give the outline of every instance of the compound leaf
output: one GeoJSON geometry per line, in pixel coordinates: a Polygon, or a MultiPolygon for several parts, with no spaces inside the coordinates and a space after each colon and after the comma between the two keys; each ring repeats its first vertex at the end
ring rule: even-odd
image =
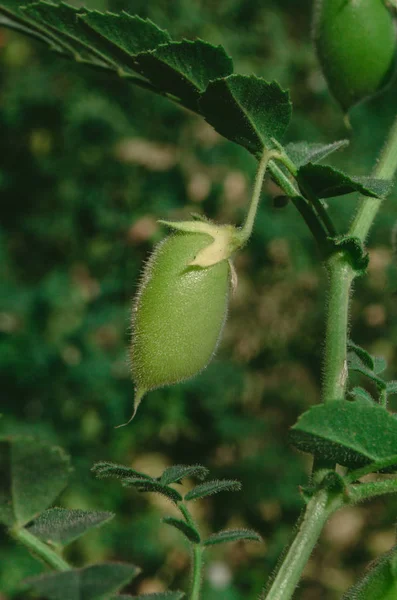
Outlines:
{"type": "Polygon", "coordinates": [[[375,401],[374,399],[368,391],[361,387],[354,387],[349,393],[352,398],[356,399],[360,399],[368,402],[371,403],[375,401]]]}
{"type": "Polygon", "coordinates": [[[139,478],[154,481],[152,477],[144,473],[138,471],[132,468],[126,466],[113,463],[106,461],[100,461],[93,466],[91,470],[98,478],[104,478],[113,477],[118,479],[133,478],[139,478]]]}
{"type": "Polygon", "coordinates": [[[376,375],[382,374],[380,373],[384,372],[387,367],[387,361],[383,357],[375,356],[374,358],[373,356],[374,366],[373,370],[376,375]]]}
{"type": "Polygon", "coordinates": [[[139,54],[134,57],[134,69],[149,80],[156,87],[179,98],[186,107],[197,110],[198,99],[211,80],[230,75],[233,71],[233,64],[231,59],[226,53],[222,46],[215,46],[199,39],[194,41],[188,40],[176,41],[161,45],[155,50],[139,54]]]}
{"type": "Polygon", "coordinates": [[[375,366],[374,362],[374,358],[363,348],[354,343],[352,340],[349,340],[347,344],[347,350],[355,354],[360,360],[368,369],[373,371],[375,366]]]}
{"type": "Polygon", "coordinates": [[[213,534],[202,543],[206,546],[209,546],[232,542],[241,541],[250,541],[263,542],[262,538],[259,534],[252,530],[246,529],[229,529],[213,534]]]}
{"type": "Polygon", "coordinates": [[[388,382],[387,381],[386,387],[387,393],[390,394],[397,394],[397,380],[393,380],[388,382]]]}
{"type": "Polygon", "coordinates": [[[385,381],[378,376],[375,371],[375,359],[373,359],[368,355],[374,366],[372,370],[368,365],[369,363],[365,357],[363,361],[363,355],[361,355],[355,350],[347,352],[347,362],[349,370],[358,372],[372,380],[379,389],[384,389],[387,385],[385,381]]]}
{"type": "Polygon", "coordinates": [[[124,479],[123,484],[126,487],[135,487],[138,491],[143,492],[152,492],[161,494],[174,503],[177,503],[182,500],[181,494],[172,488],[164,485],[157,481],[131,477],[124,479]]]}
{"type": "Polygon", "coordinates": [[[313,194],[319,198],[326,198],[349,194],[355,192],[359,192],[364,195],[378,198],[382,198],[387,195],[391,188],[392,182],[389,180],[385,180],[368,177],[360,177],[350,176],[328,165],[320,165],[309,162],[298,169],[297,180],[302,189],[308,186],[313,194]]]}
{"type": "Polygon", "coordinates": [[[114,57],[115,61],[122,61],[128,58],[128,63],[132,64],[132,57],[142,52],[153,50],[161,44],[165,44],[172,40],[167,31],[159,28],[158,26],[148,19],[143,19],[136,15],[133,16],[124,11],[118,14],[108,13],[102,13],[98,11],[87,11],[79,15],[79,19],[89,27],[108,48],[109,53],[114,57]]]}
{"type": "Polygon", "coordinates": [[[196,529],[182,520],[171,517],[164,517],[161,521],[177,529],[191,542],[195,544],[199,544],[201,540],[199,533],[196,529]]]}
{"type": "Polygon", "coordinates": [[[78,18],[79,15],[85,12],[85,9],[77,9],[63,2],[55,4],[41,0],[20,8],[29,18],[43,27],[55,37],[63,48],[68,51],[74,56],[76,60],[89,60],[93,58],[93,55],[101,60],[104,65],[114,66],[112,61],[99,49],[94,44],[93,36],[78,18]]]}
{"type": "Polygon", "coordinates": [[[321,405],[312,407],[301,416],[291,430],[291,439],[294,446],[301,450],[323,458],[332,460],[350,468],[354,468],[379,461],[396,458],[397,465],[397,421],[392,414],[377,404],[368,402],[367,400],[358,399],[354,401],[337,400],[321,405]]]}
{"type": "Polygon", "coordinates": [[[21,526],[26,524],[43,511],[52,503],[66,485],[71,470],[69,457],[61,449],[31,438],[23,437],[6,438],[2,437],[0,441],[0,522],[8,526],[15,523],[21,526]]]}
{"type": "Polygon", "coordinates": [[[195,487],[186,494],[184,498],[187,501],[193,500],[205,497],[224,491],[241,491],[241,482],[234,480],[213,480],[199,485],[195,487]]]}
{"type": "Polygon", "coordinates": [[[336,151],[346,148],[349,144],[349,140],[344,139],[344,140],[337,141],[329,144],[311,143],[305,141],[290,143],[285,146],[285,150],[290,158],[298,168],[310,162],[313,163],[317,163],[330,154],[336,151]]]}
{"type": "Polygon", "coordinates": [[[234,74],[227,77],[210,82],[199,103],[200,111],[207,121],[222,135],[248,149],[252,154],[259,156],[262,152],[264,147],[274,147],[273,139],[281,140],[288,126],[291,116],[291,105],[288,92],[282,90],[278,83],[274,82],[269,83],[259,77],[234,74]]]}
{"type": "Polygon", "coordinates": [[[201,465],[174,465],[164,470],[160,478],[160,483],[167,485],[173,483],[179,483],[182,479],[194,476],[195,477],[200,480],[204,480],[208,476],[209,472],[207,468],[201,465]]]}
{"type": "Polygon", "coordinates": [[[32,587],[35,592],[49,600],[100,600],[108,600],[109,594],[113,594],[118,591],[138,575],[140,569],[134,565],[119,563],[104,563],[79,569],[55,573],[50,573],[26,580],[26,583],[32,587]]]}
{"type": "Polygon", "coordinates": [[[58,42],[54,36],[46,29],[34,23],[25,17],[19,9],[26,3],[22,0],[1,0],[0,7],[0,26],[8,27],[31,37],[37,38],[41,41],[47,43],[52,50],[62,51],[63,47],[58,42]]]}
{"type": "Polygon", "coordinates": [[[95,527],[101,526],[113,518],[115,514],[108,512],[89,511],[81,510],[72,510],[60,508],[52,508],[47,510],[37,517],[28,529],[31,533],[43,541],[56,546],[65,545],[71,542],[81,536],[87,531],[95,527]]]}

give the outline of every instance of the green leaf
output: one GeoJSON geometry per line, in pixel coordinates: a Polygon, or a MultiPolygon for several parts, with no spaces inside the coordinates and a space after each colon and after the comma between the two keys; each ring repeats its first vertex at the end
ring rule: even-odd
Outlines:
{"type": "Polygon", "coordinates": [[[394,380],[387,382],[386,386],[387,394],[389,395],[393,394],[397,394],[397,380],[394,380]]]}
{"type": "Polygon", "coordinates": [[[30,521],[49,506],[64,488],[71,472],[69,457],[61,449],[31,438],[23,437],[6,438],[2,437],[0,441],[0,522],[8,526],[15,523],[22,526],[30,521]]]}
{"type": "Polygon", "coordinates": [[[202,543],[206,546],[210,546],[219,544],[239,541],[243,540],[247,541],[251,541],[262,542],[263,540],[261,536],[253,530],[245,529],[229,529],[213,534],[202,543]]]}
{"type": "Polygon", "coordinates": [[[67,571],[56,573],[51,573],[32,578],[25,581],[38,594],[49,600],[108,600],[109,594],[113,594],[118,591],[138,575],[140,569],[134,565],[118,563],[104,563],[102,564],[94,565],[80,569],[74,569],[67,571]]]}
{"type": "Polygon", "coordinates": [[[195,477],[200,480],[204,480],[209,474],[209,470],[205,467],[201,465],[175,465],[166,469],[163,473],[160,478],[160,483],[167,485],[173,483],[179,483],[182,479],[190,477],[195,477]]]}
{"type": "Polygon", "coordinates": [[[61,51],[65,49],[63,45],[59,43],[56,37],[45,27],[39,24],[35,23],[24,14],[21,10],[27,3],[23,0],[1,0],[0,3],[0,24],[20,31],[26,34],[37,38],[50,45],[51,49],[61,51]]]}
{"type": "MultiPolygon", "coordinates": [[[[20,8],[24,16],[19,11],[6,9],[8,15],[16,13],[21,23],[26,27],[33,23],[33,29],[50,37],[46,41],[59,50],[73,56],[76,60],[91,63],[96,66],[117,70],[119,75],[128,77],[132,71],[137,72],[153,85],[161,93],[167,93],[178,99],[185,106],[196,111],[198,99],[210,81],[230,75],[233,71],[233,62],[222,47],[213,45],[199,39],[193,40],[171,41],[168,32],[159,28],[152,22],[124,12],[120,14],[104,13],[74,7],[62,2],[58,4],[41,0],[20,8]]],[[[11,0],[5,0],[8,6],[11,0]]]]}
{"type": "Polygon", "coordinates": [[[366,177],[352,177],[330,166],[314,164],[311,162],[300,167],[296,178],[299,184],[303,189],[308,186],[313,194],[319,198],[326,198],[349,194],[355,192],[359,192],[364,195],[378,198],[382,198],[387,195],[391,188],[392,184],[391,180],[385,180],[366,177]]]}
{"type": "Polygon", "coordinates": [[[310,162],[313,163],[317,163],[330,154],[336,151],[346,148],[349,144],[349,140],[345,139],[328,144],[311,143],[304,141],[287,144],[284,148],[290,158],[298,168],[310,162]]]}
{"type": "Polygon", "coordinates": [[[188,540],[194,544],[199,544],[201,540],[199,533],[196,529],[182,520],[171,517],[164,517],[161,521],[179,530],[188,540]]]}
{"type": "Polygon", "coordinates": [[[63,2],[55,4],[43,0],[21,7],[21,10],[32,20],[42,26],[54,36],[62,47],[73,55],[76,60],[91,60],[98,57],[104,65],[114,66],[111,60],[93,44],[94,40],[93,36],[90,32],[78,18],[79,15],[85,12],[85,9],[77,9],[63,2]]]}
{"type": "Polygon", "coordinates": [[[397,597],[397,558],[396,547],[372,563],[372,567],[367,571],[362,579],[349,590],[346,593],[343,597],[343,600],[395,600],[397,597]]]}
{"type": "Polygon", "coordinates": [[[343,251],[348,259],[357,276],[365,274],[369,263],[369,256],[362,242],[358,237],[341,235],[343,236],[330,237],[326,239],[332,246],[334,251],[343,251]]]}
{"type": "Polygon", "coordinates": [[[138,16],[132,16],[124,11],[119,14],[108,13],[102,13],[98,11],[86,11],[78,17],[97,36],[99,41],[108,48],[108,52],[120,68],[127,60],[127,65],[133,69],[133,56],[146,51],[153,50],[161,44],[165,44],[172,40],[167,31],[160,28],[148,19],[143,19],[138,16]]]}
{"type": "Polygon", "coordinates": [[[387,366],[387,362],[383,357],[379,357],[375,356],[376,357],[373,357],[374,362],[374,366],[373,370],[376,375],[380,374],[386,370],[387,366]]]}
{"type": "Polygon", "coordinates": [[[0,13],[8,17],[13,18],[24,21],[23,17],[20,12],[20,8],[25,5],[26,5],[26,1],[22,0],[0,0],[0,13]]]}
{"type": "MultiPolygon", "coordinates": [[[[360,373],[370,379],[380,389],[386,389],[386,382],[382,379],[376,375],[375,371],[370,369],[367,365],[367,360],[365,363],[360,356],[356,351],[348,351],[347,356],[347,362],[349,370],[355,371],[360,373]]],[[[375,367],[375,360],[374,365],[375,367]]]]}
{"type": "Polygon", "coordinates": [[[350,468],[354,468],[378,461],[390,459],[397,455],[397,420],[381,406],[360,399],[353,401],[337,400],[311,408],[301,416],[291,430],[291,440],[294,446],[303,451],[308,452],[316,456],[331,460],[350,468]]]}
{"type": "Polygon", "coordinates": [[[150,21],[131,16],[126,13],[118,15],[94,11],[80,16],[81,20],[107,44],[108,51],[120,67],[131,69],[137,72],[148,80],[161,91],[169,93],[180,99],[185,106],[197,110],[197,100],[208,84],[210,80],[226,76],[233,72],[232,60],[221,46],[216,47],[202,40],[174,42],[166,31],[160,29],[150,21]]]}
{"type": "Polygon", "coordinates": [[[291,116],[291,105],[288,92],[282,90],[276,81],[269,83],[262,79],[255,76],[234,75],[210,82],[199,103],[200,111],[207,121],[223,136],[243,146],[256,156],[261,155],[264,147],[274,148],[273,138],[280,141],[288,126],[291,116]]]}
{"type": "Polygon", "coordinates": [[[114,514],[107,512],[90,511],[80,510],[71,510],[60,508],[52,508],[39,515],[28,529],[31,533],[43,541],[56,546],[68,544],[79,537],[92,528],[100,526],[111,520],[114,516],[114,514]]]}
{"type": "Polygon", "coordinates": [[[350,352],[354,353],[367,368],[373,371],[374,369],[374,360],[371,354],[370,354],[363,348],[354,343],[352,340],[349,340],[347,344],[347,348],[350,352]]]}
{"type": "Polygon", "coordinates": [[[175,503],[179,502],[183,497],[175,490],[163,484],[159,481],[145,474],[125,466],[111,463],[106,461],[102,461],[93,465],[92,470],[98,478],[114,477],[122,480],[124,486],[129,487],[134,486],[139,492],[149,492],[160,493],[175,503]]]}
{"type": "Polygon", "coordinates": [[[354,387],[351,391],[350,389],[349,395],[354,399],[360,399],[364,401],[371,403],[376,401],[374,399],[368,391],[361,387],[354,387]]]}
{"type": "Polygon", "coordinates": [[[185,597],[185,593],[178,591],[168,591],[164,592],[153,593],[138,595],[139,596],[122,595],[114,596],[111,600],[180,600],[185,597]]]}
{"type": "Polygon", "coordinates": [[[148,475],[126,466],[112,463],[107,461],[102,461],[95,464],[91,469],[94,474],[99,478],[103,478],[114,477],[118,479],[132,478],[136,478],[147,479],[153,481],[155,480],[148,475]]]}
{"type": "Polygon", "coordinates": [[[198,39],[194,41],[186,40],[165,44],[152,51],[139,54],[134,57],[135,70],[146,78],[158,88],[179,98],[184,106],[197,111],[198,105],[198,99],[211,80],[229,75],[233,72],[233,62],[222,47],[213,45],[198,39]]]}
{"type": "Polygon", "coordinates": [[[234,480],[213,480],[199,485],[195,487],[186,494],[184,498],[187,501],[193,500],[209,496],[220,492],[227,491],[241,491],[241,482],[234,480]]]}
{"type": "Polygon", "coordinates": [[[149,492],[158,493],[164,496],[168,499],[172,501],[173,503],[177,503],[182,500],[182,496],[177,491],[170,487],[163,485],[157,481],[153,481],[140,478],[125,478],[122,484],[126,487],[135,487],[138,491],[143,492],[149,492]]]}

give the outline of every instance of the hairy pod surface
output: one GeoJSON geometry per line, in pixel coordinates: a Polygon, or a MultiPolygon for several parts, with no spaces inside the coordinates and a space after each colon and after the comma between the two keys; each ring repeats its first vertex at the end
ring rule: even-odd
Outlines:
{"type": "Polygon", "coordinates": [[[198,252],[210,244],[213,239],[206,233],[174,233],[160,242],[154,250],[145,267],[140,286],[133,308],[132,323],[131,361],[133,378],[136,386],[135,411],[143,395],[149,390],[185,380],[195,375],[207,366],[217,347],[226,317],[231,276],[229,263],[226,259],[207,267],[191,265],[198,252]]]}
{"type": "Polygon", "coordinates": [[[383,0],[316,0],[313,23],[313,36],[322,70],[331,92],[345,111],[364,98],[374,94],[387,84],[393,73],[396,50],[396,37],[393,19],[383,0]]]}

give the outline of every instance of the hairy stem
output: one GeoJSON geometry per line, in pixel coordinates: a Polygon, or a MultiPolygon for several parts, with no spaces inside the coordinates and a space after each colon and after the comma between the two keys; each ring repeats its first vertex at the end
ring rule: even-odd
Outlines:
{"type": "Polygon", "coordinates": [[[23,528],[14,528],[10,530],[11,536],[26,546],[34,555],[38,557],[50,567],[58,571],[66,571],[70,569],[69,565],[55,550],[32,534],[27,530],[23,528]]]}
{"type": "MultiPolygon", "coordinates": [[[[200,544],[192,544],[192,586],[190,600],[199,600],[202,579],[203,557],[203,553],[204,547],[200,544]]],[[[178,508],[188,524],[195,528],[197,527],[186,505],[182,502],[178,504],[178,508]]]]}
{"type": "Polygon", "coordinates": [[[347,345],[350,291],[354,275],[352,268],[341,252],[330,257],[326,262],[326,266],[329,278],[328,307],[326,322],[326,339],[324,363],[324,379],[322,395],[323,401],[327,402],[344,398],[348,372],[347,367],[347,345]]]}
{"type": "Polygon", "coordinates": [[[193,563],[192,584],[192,588],[191,593],[190,600],[200,600],[200,592],[202,579],[203,555],[203,547],[199,544],[195,544],[193,547],[193,563]]]}
{"type": "Polygon", "coordinates": [[[341,501],[330,501],[327,490],[319,490],[315,496],[310,500],[297,526],[295,535],[284,556],[267,591],[263,597],[263,600],[289,600],[292,596],[298,583],[304,568],[317,542],[323,528],[330,515],[341,505],[341,501]]]}
{"type": "Polygon", "coordinates": [[[352,503],[357,503],[378,496],[393,493],[397,493],[397,478],[393,478],[385,479],[373,482],[359,484],[349,488],[349,498],[352,503]]]}
{"type": "Polygon", "coordinates": [[[379,397],[379,404],[385,408],[387,408],[388,402],[388,395],[387,388],[385,388],[381,390],[379,397]]]}
{"type": "Polygon", "coordinates": [[[362,477],[369,474],[397,465],[397,454],[382,460],[373,462],[365,466],[355,470],[348,472],[343,478],[346,484],[353,483],[358,480],[362,477]]]}
{"type": "MultiPolygon", "coordinates": [[[[378,161],[373,170],[373,176],[382,179],[392,179],[397,169],[397,117],[396,117],[378,161]]],[[[360,238],[364,242],[366,238],[382,202],[381,199],[370,197],[364,197],[360,199],[360,207],[352,224],[350,230],[350,235],[360,238]]]]}
{"type": "MultiPolygon", "coordinates": [[[[323,402],[330,402],[344,397],[347,378],[347,345],[350,291],[355,274],[346,256],[340,252],[330,256],[325,263],[329,277],[329,289],[324,367],[323,402]]],[[[331,509],[327,502],[327,492],[321,489],[310,501],[305,512],[298,525],[295,536],[280,564],[264,600],[290,600],[307,562],[325,523],[332,512],[343,504],[342,500],[331,509]]],[[[397,168],[397,119],[396,119],[373,175],[379,178],[387,179],[392,178],[397,168]]],[[[350,230],[350,235],[357,237],[364,242],[382,201],[374,198],[364,198],[350,230]]],[[[351,501],[356,501],[373,496],[396,491],[396,480],[390,480],[353,486],[351,501]]],[[[315,471],[324,466],[321,461],[316,461],[314,467],[315,471]]],[[[319,235],[315,216],[313,222],[315,235],[319,235]]],[[[277,174],[270,163],[269,168],[277,181],[277,174]]],[[[362,474],[357,471],[355,475],[362,474]]]]}

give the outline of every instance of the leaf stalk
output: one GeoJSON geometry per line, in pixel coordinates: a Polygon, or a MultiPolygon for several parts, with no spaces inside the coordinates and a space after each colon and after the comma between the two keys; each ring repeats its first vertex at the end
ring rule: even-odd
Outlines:
{"type": "Polygon", "coordinates": [[[53,549],[47,544],[43,542],[31,533],[26,528],[17,528],[15,527],[10,530],[10,534],[17,540],[26,546],[30,552],[41,559],[45,564],[58,571],[66,571],[71,569],[70,565],[53,549]]]}

